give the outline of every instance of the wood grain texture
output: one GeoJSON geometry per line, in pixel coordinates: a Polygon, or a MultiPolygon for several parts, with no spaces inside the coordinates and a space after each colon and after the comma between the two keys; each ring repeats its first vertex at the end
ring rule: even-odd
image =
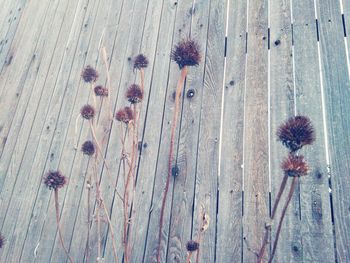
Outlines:
{"type": "Polygon", "coordinates": [[[225,26],[226,2],[213,0],[210,5],[208,36],[213,36],[207,39],[207,47],[205,57],[205,70],[203,84],[203,95],[201,107],[200,118],[199,140],[197,158],[197,168],[195,182],[195,194],[193,220],[192,234],[192,238],[196,239],[200,237],[199,262],[215,262],[216,252],[216,246],[217,216],[219,157],[220,125],[221,121],[221,110],[224,75],[225,33],[225,26]],[[203,213],[208,214],[210,221],[205,233],[199,233],[200,229],[203,225],[203,213]]]}
{"type": "Polygon", "coordinates": [[[207,49],[208,27],[210,18],[209,13],[210,1],[196,1],[192,9],[188,10],[192,18],[189,37],[196,40],[199,45],[200,51],[202,55],[202,60],[198,67],[193,67],[189,68],[189,73],[185,85],[182,98],[183,98],[182,117],[179,123],[180,133],[177,141],[178,147],[176,158],[176,164],[179,171],[174,181],[173,190],[173,195],[171,207],[171,213],[167,254],[167,258],[166,262],[186,262],[187,251],[186,244],[191,239],[192,229],[195,176],[196,177],[198,137],[200,125],[200,113],[203,96],[203,85],[205,61],[205,53],[207,49]],[[191,91],[195,92],[193,97],[188,96],[191,91]]]}
{"type": "Polygon", "coordinates": [[[328,186],[326,153],[324,136],[322,109],[321,89],[317,40],[317,35],[314,18],[314,1],[303,1],[295,0],[293,3],[293,16],[294,24],[293,28],[294,46],[295,76],[296,100],[297,114],[305,115],[309,116],[316,130],[316,140],[313,146],[306,147],[301,152],[305,157],[308,162],[311,169],[309,175],[300,179],[301,217],[301,230],[302,244],[294,244],[291,248],[291,252],[294,257],[302,258],[303,262],[335,262],[334,249],[334,239],[332,231],[331,206],[328,186]],[[310,101],[314,101],[314,105],[310,105],[310,101]],[[320,251],[320,247],[325,248],[320,251]]]}
{"type": "Polygon", "coordinates": [[[243,261],[248,262],[254,262],[257,256],[249,250],[249,248],[255,251],[261,246],[264,234],[264,227],[269,215],[269,194],[268,155],[268,87],[267,83],[268,79],[268,50],[266,38],[268,31],[268,22],[267,1],[249,1],[248,12],[249,19],[248,23],[247,64],[244,113],[245,118],[244,125],[244,152],[243,161],[244,185],[243,238],[246,240],[243,252],[243,261]]]}
{"type": "Polygon", "coordinates": [[[243,249],[242,244],[242,212],[243,205],[242,194],[243,172],[242,174],[243,154],[243,123],[246,55],[246,39],[247,3],[244,1],[229,1],[227,32],[226,73],[224,83],[224,91],[222,134],[221,140],[222,146],[221,152],[220,175],[218,179],[219,187],[218,204],[217,233],[216,258],[217,262],[240,262],[243,249]]]}
{"type": "MultiPolygon", "coordinates": [[[[277,141],[276,133],[279,126],[295,114],[294,111],[295,103],[294,99],[293,64],[292,41],[292,29],[291,20],[292,12],[289,0],[277,1],[279,2],[272,1],[269,7],[270,21],[270,135],[270,151],[271,207],[274,206],[277,193],[279,191],[282,180],[284,176],[281,166],[282,161],[288,155],[288,151],[281,143],[277,141]]],[[[300,230],[300,208],[299,189],[297,187],[284,220],[275,258],[275,262],[301,262],[304,260],[300,257],[295,257],[293,253],[292,247],[297,245],[302,246],[300,230]]],[[[285,203],[291,180],[289,180],[284,194],[281,199],[275,216],[275,220],[272,226],[271,237],[271,243],[273,244],[279,219],[281,215],[282,208],[285,203]]]]}
{"type": "Polygon", "coordinates": [[[349,175],[346,171],[350,169],[350,154],[348,150],[350,145],[349,126],[350,109],[348,104],[350,93],[350,84],[347,66],[345,48],[342,29],[342,23],[340,13],[340,3],[337,1],[317,1],[317,12],[319,20],[319,29],[320,41],[323,84],[325,96],[327,122],[329,147],[331,180],[332,184],[333,210],[336,242],[337,260],[345,262],[350,260],[350,238],[349,234],[350,222],[349,212],[350,202],[350,198],[348,194],[350,190],[349,184],[345,183],[349,181],[349,175]]]}

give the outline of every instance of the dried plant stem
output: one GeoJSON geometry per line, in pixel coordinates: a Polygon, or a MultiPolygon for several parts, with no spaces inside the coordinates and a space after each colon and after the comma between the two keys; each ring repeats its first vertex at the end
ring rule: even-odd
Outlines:
{"type": "Polygon", "coordinates": [[[108,94],[107,101],[107,105],[109,112],[109,116],[110,120],[113,120],[113,114],[111,109],[110,96],[111,87],[110,80],[110,75],[108,66],[108,62],[106,48],[103,46],[101,49],[103,61],[105,66],[107,78],[107,86],[108,94]]]}
{"type": "Polygon", "coordinates": [[[97,262],[99,262],[102,260],[101,253],[101,227],[99,210],[100,208],[100,195],[99,182],[97,174],[97,157],[95,153],[95,158],[93,168],[94,177],[95,181],[96,189],[96,204],[97,202],[96,208],[96,212],[97,230],[98,241],[97,245],[98,251],[98,255],[97,262]]]}
{"type": "Polygon", "coordinates": [[[60,212],[59,208],[58,193],[58,189],[55,189],[54,192],[55,201],[56,219],[58,232],[60,241],[63,248],[65,252],[68,257],[70,262],[72,263],[74,262],[70,255],[69,254],[67,248],[65,247],[62,235],[60,224],[60,212]]]}
{"type": "Polygon", "coordinates": [[[87,239],[85,252],[86,256],[86,262],[89,262],[90,249],[89,245],[90,235],[91,214],[91,208],[90,204],[91,196],[91,174],[89,174],[89,177],[87,183],[87,220],[87,239]]]}
{"type": "MultiPolygon", "coordinates": [[[[277,194],[272,211],[271,216],[271,220],[273,220],[275,216],[281,197],[285,189],[288,177],[288,175],[284,175],[284,176],[281,183],[279,191],[277,194]]],[[[271,226],[270,225],[266,225],[268,226],[265,226],[265,233],[263,243],[258,254],[258,256],[257,263],[261,263],[263,259],[266,247],[268,242],[269,236],[269,234],[271,230],[271,226]]]]}
{"type": "Polygon", "coordinates": [[[140,70],[141,84],[140,86],[141,88],[142,93],[144,93],[144,70],[142,67],[140,70]]]}
{"type": "Polygon", "coordinates": [[[94,84],[92,81],[90,85],[91,89],[91,95],[93,99],[93,105],[96,110],[97,110],[97,104],[96,97],[94,91],[94,84]]]}
{"type": "Polygon", "coordinates": [[[188,252],[187,255],[186,259],[186,263],[191,263],[191,260],[192,252],[188,252]]]}
{"type": "Polygon", "coordinates": [[[175,110],[174,110],[172,123],[171,132],[170,146],[168,162],[168,172],[167,179],[164,191],[161,209],[160,216],[159,231],[158,236],[157,259],[157,263],[160,263],[160,250],[162,234],[164,215],[165,205],[169,188],[170,179],[172,174],[173,151],[176,127],[179,111],[180,98],[183,88],[185,79],[187,75],[188,70],[186,66],[182,68],[180,77],[177,84],[175,98],[175,110]]]}
{"type": "Polygon", "coordinates": [[[289,204],[292,198],[294,191],[296,183],[297,183],[298,177],[293,177],[293,180],[291,184],[288,196],[282,211],[278,226],[274,242],[272,251],[271,256],[268,262],[271,263],[274,257],[276,250],[278,242],[281,229],[283,221],[284,218],[289,204]]]}

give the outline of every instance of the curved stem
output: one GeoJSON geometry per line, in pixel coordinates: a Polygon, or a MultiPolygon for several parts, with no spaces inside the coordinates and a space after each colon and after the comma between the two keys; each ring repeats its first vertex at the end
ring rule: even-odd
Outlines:
{"type": "Polygon", "coordinates": [[[56,219],[57,225],[59,237],[61,244],[65,252],[68,257],[70,262],[72,263],[74,262],[70,255],[69,255],[68,251],[65,246],[64,243],[61,230],[60,223],[60,214],[58,198],[58,189],[55,189],[54,192],[55,197],[55,201],[56,219]]]}
{"type": "Polygon", "coordinates": [[[294,177],[291,185],[290,188],[288,196],[284,206],[282,212],[279,222],[274,242],[272,251],[271,256],[268,262],[271,263],[274,257],[276,250],[278,242],[281,229],[283,221],[284,218],[289,204],[292,198],[297,180],[298,180],[298,177],[294,177]]]}
{"type": "Polygon", "coordinates": [[[164,212],[165,206],[166,201],[169,188],[170,179],[172,174],[173,151],[176,126],[177,121],[179,112],[180,97],[183,89],[185,79],[187,75],[188,70],[185,66],[181,71],[181,75],[177,84],[175,98],[175,109],[174,111],[172,124],[171,131],[170,146],[168,162],[168,173],[165,187],[164,192],[162,203],[160,215],[159,231],[158,236],[157,259],[157,263],[160,263],[160,249],[162,234],[164,216],[164,212]]]}
{"type": "Polygon", "coordinates": [[[107,91],[108,89],[107,105],[110,119],[113,120],[113,114],[111,109],[110,96],[111,87],[110,80],[110,75],[108,66],[107,55],[106,48],[103,46],[101,49],[103,61],[106,69],[107,81],[107,91]]]}

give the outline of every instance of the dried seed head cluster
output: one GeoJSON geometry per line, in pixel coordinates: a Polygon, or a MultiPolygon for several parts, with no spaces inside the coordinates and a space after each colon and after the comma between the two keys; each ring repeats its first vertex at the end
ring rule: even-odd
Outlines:
{"type": "Polygon", "coordinates": [[[291,154],[289,154],[287,158],[283,161],[281,166],[286,175],[290,176],[291,177],[298,177],[307,175],[309,168],[302,155],[298,156],[291,154]]]}
{"type": "Polygon", "coordinates": [[[89,120],[93,118],[95,114],[95,108],[88,104],[82,107],[80,113],[81,111],[81,116],[85,119],[89,120]]]}
{"type": "Polygon", "coordinates": [[[192,252],[198,250],[199,246],[199,243],[197,241],[191,240],[187,242],[186,247],[186,248],[188,252],[192,252]]]}
{"type": "Polygon", "coordinates": [[[138,69],[140,70],[141,68],[145,68],[147,67],[149,62],[148,63],[148,59],[142,54],[138,54],[140,55],[137,55],[134,61],[134,69],[138,69]]]}
{"type": "Polygon", "coordinates": [[[82,146],[81,149],[81,150],[85,155],[92,156],[95,152],[95,146],[93,142],[91,141],[85,141],[82,146]]]}
{"type": "Polygon", "coordinates": [[[45,175],[44,179],[44,183],[49,189],[53,189],[55,190],[63,187],[67,182],[67,180],[65,176],[59,171],[50,171],[45,175]]]}
{"type": "Polygon", "coordinates": [[[5,242],[5,238],[0,232],[0,249],[4,246],[5,242]]]}
{"type": "Polygon", "coordinates": [[[196,66],[200,63],[201,57],[198,44],[194,41],[189,39],[190,40],[183,40],[176,45],[171,53],[171,59],[177,63],[180,69],[181,69],[186,66],[196,66]]]}
{"type": "Polygon", "coordinates": [[[124,107],[124,108],[119,110],[115,115],[116,120],[122,122],[126,123],[126,124],[133,120],[134,116],[132,109],[129,107],[124,107]]]}
{"type": "Polygon", "coordinates": [[[83,80],[88,83],[91,83],[96,81],[98,77],[98,73],[95,69],[90,66],[87,66],[82,72],[81,77],[82,75],[83,80]]]}
{"type": "Polygon", "coordinates": [[[95,87],[94,90],[96,96],[106,97],[110,94],[108,94],[108,89],[100,85],[99,85],[95,87]]]}
{"type": "Polygon", "coordinates": [[[297,116],[290,119],[278,128],[277,134],[278,140],[280,140],[284,146],[288,148],[292,153],[302,148],[303,146],[308,145],[313,143],[315,139],[315,134],[314,129],[311,122],[309,118],[304,116],[297,116]]]}
{"type": "Polygon", "coordinates": [[[140,86],[136,84],[132,84],[128,89],[126,93],[126,96],[129,102],[133,104],[141,102],[143,98],[143,93],[140,86]]]}

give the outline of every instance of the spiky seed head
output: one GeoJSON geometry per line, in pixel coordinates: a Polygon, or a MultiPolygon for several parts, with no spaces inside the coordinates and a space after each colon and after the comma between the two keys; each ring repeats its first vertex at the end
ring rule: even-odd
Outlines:
{"type": "Polygon", "coordinates": [[[143,93],[139,85],[135,84],[132,84],[128,89],[126,93],[126,96],[129,102],[133,104],[141,102],[143,99],[143,93]]]}
{"type": "Polygon", "coordinates": [[[302,155],[298,156],[297,156],[293,154],[289,154],[287,158],[282,162],[281,166],[285,174],[291,177],[298,177],[307,175],[309,168],[302,155]]]}
{"type": "Polygon", "coordinates": [[[198,250],[199,246],[199,243],[197,241],[191,240],[187,242],[186,247],[188,252],[192,252],[198,250]]]}
{"type": "Polygon", "coordinates": [[[96,81],[98,77],[99,76],[97,71],[92,67],[90,66],[88,66],[84,68],[81,75],[84,81],[88,83],[91,83],[96,81]]]}
{"type": "Polygon", "coordinates": [[[304,116],[297,116],[291,118],[288,120],[278,128],[277,133],[278,140],[282,142],[282,144],[286,147],[292,152],[294,152],[302,148],[303,146],[312,144],[315,139],[315,132],[311,122],[309,118],[304,116]]]}
{"type": "Polygon", "coordinates": [[[147,57],[146,57],[142,54],[140,54],[136,56],[134,62],[134,69],[138,69],[140,70],[141,68],[145,68],[147,67],[149,62],[148,61],[147,57]]]}
{"type": "Polygon", "coordinates": [[[80,113],[81,111],[81,116],[85,119],[89,120],[93,118],[95,114],[95,108],[88,104],[82,107],[80,113]]]}
{"type": "Polygon", "coordinates": [[[106,97],[110,94],[108,94],[108,89],[100,85],[99,85],[95,87],[94,90],[96,96],[106,97]]]}
{"type": "Polygon", "coordinates": [[[85,155],[92,156],[95,152],[95,146],[93,142],[91,141],[85,141],[82,145],[81,150],[85,155]]]}
{"type": "Polygon", "coordinates": [[[129,107],[125,107],[122,109],[118,110],[116,114],[115,115],[116,120],[121,122],[128,123],[132,120],[133,120],[134,116],[132,109],[129,107]]]}
{"type": "Polygon", "coordinates": [[[44,183],[49,189],[53,189],[55,190],[63,187],[67,182],[67,180],[65,176],[59,171],[48,171],[44,177],[44,183]]]}
{"type": "Polygon", "coordinates": [[[199,49],[199,45],[193,40],[189,39],[187,40],[183,40],[178,43],[174,48],[171,53],[171,59],[177,63],[180,69],[181,69],[186,66],[197,66],[199,63],[201,59],[201,55],[199,49]]]}
{"type": "Polygon", "coordinates": [[[0,249],[4,246],[5,242],[6,241],[4,236],[0,233],[0,249]]]}

